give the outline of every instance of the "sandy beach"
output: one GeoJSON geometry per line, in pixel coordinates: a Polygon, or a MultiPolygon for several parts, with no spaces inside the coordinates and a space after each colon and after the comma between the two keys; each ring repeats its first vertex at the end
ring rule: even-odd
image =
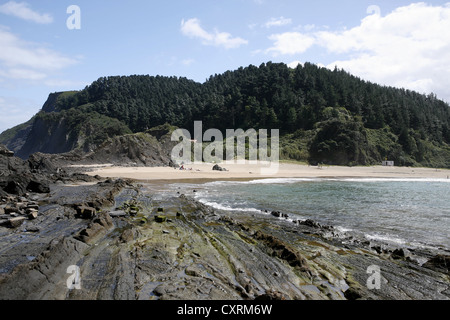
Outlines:
{"type": "Polygon", "coordinates": [[[150,180],[217,179],[244,179],[277,178],[316,178],[335,177],[342,178],[346,177],[351,178],[409,178],[450,179],[450,170],[444,169],[400,167],[387,167],[379,166],[357,167],[325,166],[320,167],[288,163],[280,163],[278,167],[265,164],[239,164],[233,163],[220,165],[229,171],[216,171],[212,170],[213,164],[203,163],[201,164],[194,164],[186,166],[186,170],[181,170],[168,167],[136,167],[104,166],[100,167],[90,166],[88,174],[93,176],[96,175],[103,177],[118,178],[126,178],[145,181],[150,180]]]}

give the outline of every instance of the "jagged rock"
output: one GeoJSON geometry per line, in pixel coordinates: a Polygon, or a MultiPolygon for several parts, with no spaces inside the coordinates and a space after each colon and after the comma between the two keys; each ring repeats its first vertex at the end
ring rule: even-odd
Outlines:
{"type": "Polygon", "coordinates": [[[14,152],[5,147],[4,145],[0,145],[0,155],[2,155],[8,157],[12,157],[14,156],[14,152]]]}
{"type": "Polygon", "coordinates": [[[135,228],[128,228],[123,231],[120,237],[120,241],[124,243],[127,243],[133,241],[136,237],[137,232],[135,228]]]}
{"type": "Polygon", "coordinates": [[[96,209],[91,207],[83,206],[78,206],[76,209],[78,217],[84,219],[90,219],[94,218],[96,213],[96,209]]]}
{"type": "Polygon", "coordinates": [[[439,254],[430,259],[425,263],[423,265],[424,267],[437,270],[448,274],[450,273],[450,256],[448,255],[443,255],[439,254]]]}
{"type": "Polygon", "coordinates": [[[97,240],[99,237],[104,235],[110,230],[114,227],[113,221],[109,215],[105,213],[100,213],[98,217],[94,220],[92,222],[89,226],[78,233],[74,238],[83,242],[89,244],[97,240]]]}
{"type": "Polygon", "coordinates": [[[27,219],[24,217],[17,217],[9,219],[9,226],[12,228],[16,228],[22,225],[22,223],[27,219]]]}
{"type": "Polygon", "coordinates": [[[48,173],[55,173],[58,171],[56,166],[54,164],[48,157],[49,156],[40,153],[36,153],[31,155],[28,159],[28,164],[31,170],[34,171],[48,173]]]}
{"type": "Polygon", "coordinates": [[[17,195],[25,194],[27,190],[26,188],[27,184],[25,184],[26,182],[17,181],[13,180],[8,180],[6,186],[2,189],[6,192],[10,194],[19,194],[17,195]]]}
{"type": "Polygon", "coordinates": [[[213,166],[212,170],[215,171],[229,171],[226,169],[221,167],[217,164],[213,166]]]}
{"type": "Polygon", "coordinates": [[[298,269],[302,272],[310,274],[312,273],[305,258],[301,256],[301,254],[292,248],[287,244],[278,239],[272,235],[267,234],[257,231],[253,236],[258,240],[262,240],[272,251],[272,255],[278,256],[279,258],[284,260],[291,266],[298,269]]]}
{"type": "Polygon", "coordinates": [[[19,213],[19,208],[10,206],[6,206],[4,209],[4,213],[7,214],[19,213]]]}
{"type": "Polygon", "coordinates": [[[257,296],[256,296],[254,300],[288,300],[286,296],[282,293],[278,291],[270,290],[269,291],[265,291],[267,292],[261,295],[257,296]]]}
{"type": "Polygon", "coordinates": [[[308,219],[307,220],[300,222],[300,224],[308,226],[315,228],[321,228],[321,225],[318,223],[312,220],[308,219]]]}
{"type": "Polygon", "coordinates": [[[159,223],[162,223],[167,221],[167,217],[165,216],[158,215],[160,216],[155,216],[155,221],[159,223]]]}
{"type": "Polygon", "coordinates": [[[121,210],[116,210],[118,211],[113,211],[109,212],[109,215],[112,217],[126,217],[127,215],[127,213],[125,211],[121,210]]]}
{"type": "Polygon", "coordinates": [[[408,249],[404,248],[397,248],[392,252],[391,257],[394,259],[404,259],[411,256],[411,252],[408,249]]]}
{"type": "Polygon", "coordinates": [[[28,212],[28,219],[33,220],[37,218],[38,216],[38,211],[33,209],[32,210],[28,212]]]}
{"type": "Polygon", "coordinates": [[[32,180],[28,183],[27,187],[27,191],[33,192],[36,193],[48,193],[50,192],[49,181],[47,180],[42,180],[38,181],[36,180],[32,180]]]}
{"type": "Polygon", "coordinates": [[[114,227],[114,224],[109,214],[103,212],[99,214],[99,216],[92,222],[100,224],[102,226],[107,229],[114,227]]]}
{"type": "Polygon", "coordinates": [[[39,205],[32,203],[30,203],[26,205],[26,209],[32,209],[37,210],[39,209],[39,205]]]}
{"type": "Polygon", "coordinates": [[[276,217],[281,217],[281,212],[277,211],[272,211],[271,214],[272,215],[276,217]]]}

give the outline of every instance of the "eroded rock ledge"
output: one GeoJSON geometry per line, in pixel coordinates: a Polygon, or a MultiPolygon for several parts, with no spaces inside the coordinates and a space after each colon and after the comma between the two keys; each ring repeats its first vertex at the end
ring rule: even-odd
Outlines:
{"type": "Polygon", "coordinates": [[[288,221],[284,215],[261,214],[249,215],[215,210],[183,195],[167,195],[163,198],[141,193],[139,186],[121,180],[73,185],[57,183],[52,185],[48,196],[40,199],[38,219],[27,221],[17,228],[0,227],[0,299],[112,299],[121,300],[174,299],[178,300],[283,299],[315,299],[443,299],[450,299],[450,283],[448,265],[448,252],[437,253],[409,248],[392,248],[381,243],[370,243],[339,231],[330,226],[323,226],[313,221],[288,221]],[[81,289],[68,289],[66,282],[69,276],[66,268],[74,264],[80,269],[81,289]],[[380,270],[380,289],[370,289],[367,284],[370,276],[367,271],[370,266],[378,266],[380,270]],[[35,227],[39,231],[30,232],[29,227],[35,227]]]}

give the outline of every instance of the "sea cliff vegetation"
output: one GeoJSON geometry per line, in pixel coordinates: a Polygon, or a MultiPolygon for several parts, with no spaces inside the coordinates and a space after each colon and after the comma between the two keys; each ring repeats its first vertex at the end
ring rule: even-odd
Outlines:
{"type": "Polygon", "coordinates": [[[165,124],[193,131],[194,121],[202,121],[205,129],[214,128],[224,131],[228,129],[280,129],[280,154],[282,159],[337,165],[374,165],[388,158],[401,166],[418,166],[450,168],[450,106],[432,94],[426,95],[408,90],[383,86],[365,81],[339,69],[331,70],[307,63],[293,69],[284,64],[268,62],[257,67],[252,65],[212,76],[202,84],[185,78],[142,75],[103,77],[95,81],[83,90],[51,94],[40,112],[28,122],[6,131],[0,135],[0,142],[6,145],[24,159],[35,152],[56,153],[68,152],[72,150],[93,151],[109,138],[145,131],[165,124]]]}

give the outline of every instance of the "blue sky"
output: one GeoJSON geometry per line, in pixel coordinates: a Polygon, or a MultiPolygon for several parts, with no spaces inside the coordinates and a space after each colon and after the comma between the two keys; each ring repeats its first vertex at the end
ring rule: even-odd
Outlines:
{"type": "Polygon", "coordinates": [[[80,90],[102,76],[142,74],[186,77],[202,83],[211,75],[251,64],[258,66],[266,61],[283,62],[291,66],[305,62],[312,62],[331,69],[336,65],[364,79],[382,84],[403,87],[425,93],[435,92],[442,100],[450,101],[450,25],[450,4],[445,1],[414,2],[408,1],[326,1],[240,0],[180,0],[174,1],[124,0],[26,0],[0,1],[0,132],[26,121],[40,110],[49,93],[67,90],[80,90]],[[69,29],[66,22],[72,16],[66,10],[72,4],[80,8],[80,29],[69,29]]]}

